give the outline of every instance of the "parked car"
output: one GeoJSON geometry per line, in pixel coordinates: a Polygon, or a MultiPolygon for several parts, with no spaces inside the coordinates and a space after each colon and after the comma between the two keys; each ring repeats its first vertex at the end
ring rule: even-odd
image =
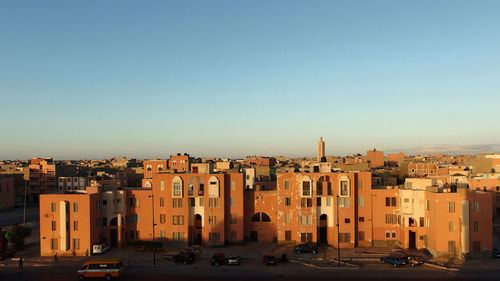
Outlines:
{"type": "Polygon", "coordinates": [[[101,254],[110,249],[110,247],[105,243],[101,243],[103,244],[97,244],[93,245],[92,250],[92,255],[101,254]]]}
{"type": "Polygon", "coordinates": [[[217,252],[219,253],[214,253],[211,259],[211,264],[216,266],[223,265],[226,261],[225,255],[223,253],[217,252]]]}
{"type": "Polygon", "coordinates": [[[237,255],[231,255],[233,256],[228,256],[226,261],[227,261],[228,266],[229,265],[239,265],[240,263],[240,257],[237,255]]]}
{"type": "Polygon", "coordinates": [[[386,256],[388,257],[383,257],[382,256],[381,261],[384,262],[391,264],[395,267],[399,267],[399,266],[407,264],[408,260],[408,258],[406,257],[386,256]]]}
{"type": "Polygon", "coordinates": [[[423,264],[424,262],[420,257],[414,256],[409,256],[408,259],[408,264],[410,264],[410,266],[414,267],[414,266],[423,264]]]}
{"type": "Polygon", "coordinates": [[[176,255],[173,256],[172,261],[175,263],[191,264],[194,263],[195,259],[195,254],[191,252],[181,252],[176,255]]]}
{"type": "Polygon", "coordinates": [[[495,258],[500,258],[500,250],[496,249],[498,248],[493,248],[492,251],[492,257],[495,258]]]}
{"type": "Polygon", "coordinates": [[[318,245],[317,243],[303,243],[305,244],[301,244],[297,245],[294,249],[294,252],[298,254],[303,253],[311,253],[315,254],[319,252],[318,245]]]}
{"type": "Polygon", "coordinates": [[[277,264],[277,260],[276,257],[271,254],[266,254],[268,255],[264,255],[263,260],[266,266],[267,265],[275,265],[277,264]]]}

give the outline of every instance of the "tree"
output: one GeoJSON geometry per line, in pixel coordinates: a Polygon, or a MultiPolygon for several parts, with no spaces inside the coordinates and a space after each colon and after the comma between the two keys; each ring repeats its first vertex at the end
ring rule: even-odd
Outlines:
{"type": "Polygon", "coordinates": [[[10,239],[13,245],[16,250],[20,250],[24,248],[25,243],[24,239],[30,236],[32,231],[30,230],[32,229],[23,226],[17,225],[13,225],[11,231],[12,235],[10,239]]]}

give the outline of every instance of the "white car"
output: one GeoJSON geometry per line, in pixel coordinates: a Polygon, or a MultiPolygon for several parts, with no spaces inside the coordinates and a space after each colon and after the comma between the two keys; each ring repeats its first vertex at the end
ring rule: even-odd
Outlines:
{"type": "Polygon", "coordinates": [[[110,247],[107,244],[103,243],[101,244],[99,244],[93,245],[92,252],[92,254],[101,254],[108,250],[109,250],[110,247]]]}

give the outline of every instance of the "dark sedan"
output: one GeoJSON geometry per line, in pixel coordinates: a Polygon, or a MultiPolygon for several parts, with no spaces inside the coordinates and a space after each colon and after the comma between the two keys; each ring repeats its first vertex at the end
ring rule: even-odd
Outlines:
{"type": "Polygon", "coordinates": [[[303,253],[311,253],[315,254],[319,252],[319,249],[317,243],[303,243],[305,244],[301,244],[297,245],[294,249],[294,252],[298,254],[303,253]]]}
{"type": "Polygon", "coordinates": [[[174,255],[172,259],[174,263],[192,264],[195,260],[195,256],[194,253],[190,252],[181,252],[180,254],[174,255]]]}

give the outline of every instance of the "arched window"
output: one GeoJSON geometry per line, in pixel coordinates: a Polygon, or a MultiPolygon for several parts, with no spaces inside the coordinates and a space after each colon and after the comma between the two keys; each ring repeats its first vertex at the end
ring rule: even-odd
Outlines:
{"type": "Polygon", "coordinates": [[[147,165],[146,169],[148,170],[146,171],[151,171],[152,170],[152,166],[151,165],[147,165]]]}
{"type": "Polygon", "coordinates": [[[260,213],[257,213],[253,215],[251,219],[252,222],[260,222],[260,213]]]}
{"type": "Polygon", "coordinates": [[[150,188],[151,188],[151,182],[147,181],[145,183],[145,187],[150,188]]]}
{"type": "Polygon", "coordinates": [[[265,213],[261,212],[254,214],[251,219],[251,222],[271,222],[271,220],[269,216],[265,213]]]}
{"type": "Polygon", "coordinates": [[[261,213],[262,215],[262,222],[270,222],[271,220],[269,216],[265,213],[261,213]]]}

